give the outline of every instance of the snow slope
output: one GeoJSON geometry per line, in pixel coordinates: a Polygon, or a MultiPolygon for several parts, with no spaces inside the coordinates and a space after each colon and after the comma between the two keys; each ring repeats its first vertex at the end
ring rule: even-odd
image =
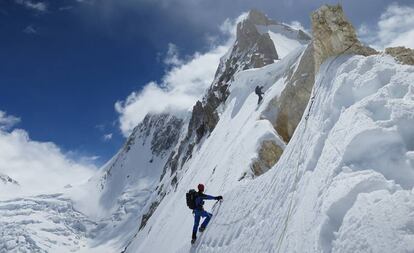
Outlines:
{"type": "Polygon", "coordinates": [[[285,58],[289,53],[303,45],[308,44],[310,37],[302,31],[294,29],[286,25],[282,24],[272,24],[267,26],[263,25],[258,25],[256,26],[258,30],[261,34],[268,33],[274,44],[279,58],[285,58]]]}
{"type": "Polygon", "coordinates": [[[66,196],[74,201],[75,208],[84,213],[99,224],[99,232],[92,242],[92,246],[105,245],[110,249],[122,247],[125,243],[125,238],[131,238],[139,226],[143,215],[150,208],[152,201],[157,195],[156,188],[161,176],[162,172],[170,151],[177,144],[182,124],[182,120],[167,114],[148,115],[133,131],[121,151],[112,158],[87,184],[69,191],[66,196]]]}
{"type": "Polygon", "coordinates": [[[34,197],[30,197],[4,201],[0,202],[0,253],[14,252],[78,252],[90,247],[88,244],[88,239],[93,238],[97,232],[95,223],[91,221],[84,215],[74,209],[71,201],[60,194],[44,195],[34,197]]]}
{"type": "Polygon", "coordinates": [[[328,60],[322,65],[314,87],[315,98],[307,121],[305,115],[279,161],[270,171],[254,180],[238,180],[244,171],[248,170],[261,138],[279,138],[268,121],[261,118],[261,113],[265,109],[270,97],[279,94],[283,88],[283,77],[277,74],[296,60],[298,51],[276,63],[260,69],[242,72],[236,75],[233,87],[216,128],[186,166],[176,191],[166,197],[144,228],[130,246],[127,252],[352,252],[414,252],[414,156],[414,67],[397,64],[390,56],[341,56],[328,60]],[[184,196],[188,189],[196,186],[200,182],[206,183],[206,192],[213,195],[224,194],[224,201],[213,206],[213,202],[206,206],[207,210],[212,210],[214,216],[208,228],[193,247],[189,244],[193,219],[191,212],[185,205],[184,196]],[[266,84],[266,95],[263,103],[257,108],[255,95],[248,92],[259,80],[266,84]]]}

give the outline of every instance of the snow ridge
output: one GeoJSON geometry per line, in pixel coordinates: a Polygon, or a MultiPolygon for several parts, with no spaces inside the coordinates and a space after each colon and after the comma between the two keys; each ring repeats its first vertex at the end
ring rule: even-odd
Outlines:
{"type": "MultiPolygon", "coordinates": [[[[322,65],[316,84],[319,89],[308,123],[302,121],[278,163],[264,175],[252,181],[237,182],[237,172],[238,166],[243,166],[244,160],[236,155],[239,149],[244,156],[248,153],[243,146],[248,145],[249,135],[242,134],[246,129],[237,134],[240,141],[235,143],[230,139],[223,139],[218,136],[226,133],[238,116],[247,115],[247,122],[253,126],[261,122],[256,115],[253,95],[247,97],[236,115],[231,116],[235,105],[231,97],[216,129],[193,159],[176,191],[156,211],[148,226],[131,246],[131,252],[157,252],[174,249],[174,252],[269,252],[311,252],[364,252],[368,249],[378,252],[409,252],[414,250],[411,216],[414,204],[411,173],[413,172],[412,145],[413,130],[408,130],[408,124],[414,117],[413,88],[414,72],[413,67],[402,66],[387,56],[349,56],[332,59],[322,65]],[[187,247],[192,223],[191,214],[187,212],[182,197],[190,184],[195,186],[199,182],[206,182],[208,192],[213,194],[224,193],[224,201],[213,210],[215,216],[201,240],[194,248],[187,247]],[[221,172],[220,165],[210,163],[228,156],[219,150],[216,157],[212,153],[215,138],[220,139],[220,145],[238,146],[227,165],[231,167],[225,172],[221,172]],[[397,218],[388,211],[396,207],[400,210],[397,218]],[[387,239],[380,243],[373,239],[375,235],[387,239]],[[159,244],[158,238],[166,238],[164,244],[159,244]],[[378,224],[392,229],[380,230],[378,224]],[[357,146],[363,149],[351,153],[357,146]],[[298,163],[298,173],[294,172],[298,163]],[[371,219],[365,220],[367,214],[371,219]]],[[[249,79],[239,80],[243,72],[234,79],[247,85],[249,79]]]]}

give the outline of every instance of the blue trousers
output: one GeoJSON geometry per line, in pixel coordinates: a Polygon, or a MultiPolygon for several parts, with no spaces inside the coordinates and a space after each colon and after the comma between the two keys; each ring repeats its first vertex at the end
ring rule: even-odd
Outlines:
{"type": "Polygon", "coordinates": [[[193,234],[196,234],[199,226],[199,224],[201,217],[205,217],[205,218],[202,224],[200,226],[205,228],[208,224],[212,216],[212,214],[207,212],[204,210],[194,210],[194,219],[193,234]]]}

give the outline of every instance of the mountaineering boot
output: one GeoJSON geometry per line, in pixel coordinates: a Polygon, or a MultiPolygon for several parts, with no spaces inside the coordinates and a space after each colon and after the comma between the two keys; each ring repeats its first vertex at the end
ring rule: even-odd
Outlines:
{"type": "Polygon", "coordinates": [[[194,244],[196,240],[197,236],[196,238],[196,233],[193,233],[192,236],[191,244],[194,244]]]}
{"type": "Polygon", "coordinates": [[[203,232],[205,229],[205,227],[200,227],[199,230],[199,232],[203,232]]]}

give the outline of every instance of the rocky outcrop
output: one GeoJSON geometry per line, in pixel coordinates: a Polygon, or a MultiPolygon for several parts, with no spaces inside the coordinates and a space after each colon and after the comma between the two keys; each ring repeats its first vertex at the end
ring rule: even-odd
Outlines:
{"type": "Polygon", "coordinates": [[[17,181],[8,176],[4,174],[0,173],[0,182],[2,182],[4,184],[10,184],[18,186],[20,184],[17,181]]]}
{"type": "Polygon", "coordinates": [[[160,203],[160,201],[156,201],[152,202],[147,212],[142,216],[140,224],[139,229],[140,230],[145,227],[145,226],[149,219],[155,211],[158,206],[160,203]]]}
{"type": "Polygon", "coordinates": [[[385,53],[390,55],[394,57],[397,61],[403,64],[410,65],[414,65],[414,50],[409,48],[401,47],[391,47],[385,49],[385,53]]]}
{"type": "MultiPolygon", "coordinates": [[[[103,190],[112,174],[112,170],[118,166],[124,162],[125,158],[129,153],[131,149],[136,143],[138,141],[142,142],[142,145],[146,145],[150,141],[150,147],[153,157],[164,158],[171,153],[173,148],[177,145],[181,133],[183,128],[183,120],[173,115],[166,113],[160,114],[150,114],[146,115],[143,121],[135,127],[125,143],[120,153],[115,156],[103,174],[100,180],[100,188],[103,190]]],[[[153,158],[150,158],[149,162],[152,163],[153,158]]]]}
{"type": "Polygon", "coordinates": [[[170,114],[166,113],[160,114],[150,114],[146,115],[143,121],[136,127],[134,129],[124,145],[123,150],[127,152],[135,142],[137,138],[142,139],[145,145],[146,141],[151,139],[151,150],[154,155],[159,156],[163,155],[174,146],[177,142],[180,135],[181,129],[183,125],[183,120],[176,117],[170,114]]]}
{"type": "Polygon", "coordinates": [[[265,142],[264,140],[258,153],[258,157],[252,164],[252,169],[253,173],[255,176],[259,176],[266,172],[267,171],[275,165],[281,156],[283,152],[283,149],[275,142],[271,140],[266,140],[265,142]]]}
{"type": "MultiPolygon", "coordinates": [[[[310,98],[315,78],[313,45],[309,44],[303,53],[297,64],[292,65],[285,75],[285,87],[280,96],[272,99],[261,116],[262,119],[266,119],[270,121],[278,134],[287,145],[293,135],[302,117],[310,98]]],[[[257,176],[264,173],[276,164],[283,152],[284,147],[273,141],[269,140],[263,142],[258,152],[258,158],[253,162],[252,167],[253,174],[257,176]]]]}
{"type": "Polygon", "coordinates": [[[325,5],[312,13],[311,17],[312,25],[313,39],[315,63],[315,70],[318,71],[320,66],[327,58],[341,54],[357,54],[366,56],[378,53],[374,49],[364,46],[358,39],[354,28],[350,22],[346,19],[341,5],[331,6],[325,5]]]}
{"type": "Polygon", "coordinates": [[[275,47],[268,33],[261,34],[255,26],[264,23],[270,23],[271,21],[267,19],[263,14],[260,18],[258,12],[250,12],[250,13],[247,19],[237,25],[237,38],[235,46],[233,48],[231,60],[235,60],[239,63],[233,67],[237,69],[259,68],[274,62],[278,57],[275,47]],[[253,16],[252,13],[256,13],[253,16]]]}
{"type": "Polygon", "coordinates": [[[314,57],[312,44],[310,44],[304,52],[296,68],[292,69],[288,72],[286,86],[277,101],[278,113],[276,119],[273,123],[275,129],[285,142],[288,143],[301,119],[310,98],[315,78],[314,57]]]}

